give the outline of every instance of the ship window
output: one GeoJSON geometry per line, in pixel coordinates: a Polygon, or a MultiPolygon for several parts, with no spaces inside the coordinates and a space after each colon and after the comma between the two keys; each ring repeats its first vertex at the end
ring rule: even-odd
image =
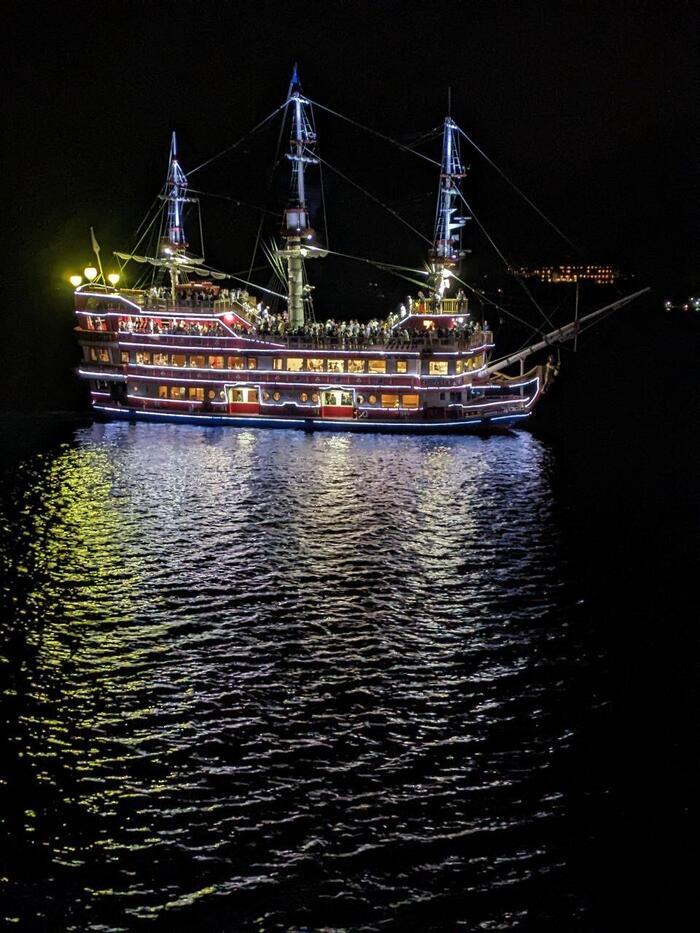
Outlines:
{"type": "Polygon", "coordinates": [[[419,408],[419,396],[416,394],[403,394],[402,397],[402,406],[409,408],[419,408]]]}
{"type": "Polygon", "coordinates": [[[158,388],[158,397],[162,399],[167,399],[168,395],[168,389],[167,385],[160,385],[158,388]]]}
{"type": "Polygon", "coordinates": [[[455,373],[460,375],[463,371],[463,360],[459,359],[455,361],[455,373]]]}
{"type": "Polygon", "coordinates": [[[362,394],[358,394],[356,397],[357,404],[360,405],[364,404],[365,400],[365,398],[362,394]]]}
{"type": "Polygon", "coordinates": [[[169,364],[169,355],[162,353],[153,353],[153,365],[166,366],[169,364]]]}
{"type": "Polygon", "coordinates": [[[307,362],[307,370],[313,372],[323,372],[323,360],[318,358],[308,358],[306,362],[307,362]]]}
{"type": "Polygon", "coordinates": [[[483,365],[484,359],[484,354],[477,354],[473,359],[473,369],[479,369],[483,365]]]}
{"type": "Polygon", "coordinates": [[[407,373],[407,360],[396,360],[395,365],[396,369],[394,370],[399,374],[403,374],[407,373]]]}
{"type": "Polygon", "coordinates": [[[129,359],[129,355],[128,351],[121,351],[120,354],[120,359],[122,364],[128,364],[130,360],[129,359]]]}
{"type": "Polygon", "coordinates": [[[287,358],[286,365],[287,370],[294,372],[298,372],[303,370],[303,358],[287,358]]]}
{"type": "Polygon", "coordinates": [[[448,363],[445,361],[435,361],[431,360],[429,363],[429,375],[448,375],[448,363]]]}
{"type": "Polygon", "coordinates": [[[188,396],[190,400],[195,400],[204,401],[204,389],[199,387],[189,387],[188,392],[188,396]]]}
{"type": "Polygon", "coordinates": [[[224,358],[220,354],[215,356],[209,356],[208,362],[210,368],[222,369],[224,365],[224,358]]]}
{"type": "Polygon", "coordinates": [[[313,404],[317,405],[319,403],[320,397],[318,393],[317,392],[313,392],[311,397],[313,404]]]}
{"type": "Polygon", "coordinates": [[[92,347],[91,350],[91,359],[94,361],[103,362],[107,363],[110,362],[109,351],[105,349],[97,348],[92,347]]]}
{"type": "Polygon", "coordinates": [[[216,391],[214,390],[209,390],[208,393],[208,397],[211,401],[212,400],[216,397],[216,391]]]}
{"type": "Polygon", "coordinates": [[[144,351],[136,351],[136,363],[139,365],[147,365],[151,363],[151,353],[144,351]]]}
{"type": "Polygon", "coordinates": [[[131,394],[135,394],[139,393],[140,389],[141,388],[137,385],[132,385],[131,388],[131,394]]]}
{"type": "Polygon", "coordinates": [[[281,398],[281,394],[278,390],[273,393],[273,399],[275,402],[279,402],[281,398]]]}
{"type": "Polygon", "coordinates": [[[308,402],[309,397],[308,393],[304,392],[300,392],[300,400],[303,404],[304,403],[308,402]]]}
{"type": "Polygon", "coordinates": [[[170,390],[170,397],[174,399],[185,399],[185,387],[176,386],[172,386],[170,390]]]}
{"type": "Polygon", "coordinates": [[[257,369],[257,358],[253,357],[247,357],[247,366],[249,370],[253,370],[257,369]]]}
{"type": "Polygon", "coordinates": [[[363,373],[365,370],[365,361],[362,359],[349,359],[347,362],[347,369],[348,373],[363,373]]]}
{"type": "Polygon", "coordinates": [[[457,402],[461,402],[462,398],[462,393],[458,391],[450,391],[450,401],[454,403],[457,402]]]}
{"type": "Polygon", "coordinates": [[[171,361],[172,366],[182,367],[186,366],[186,354],[172,354],[171,361]]]}
{"type": "Polygon", "coordinates": [[[258,395],[258,391],[257,387],[253,388],[247,390],[247,401],[250,403],[258,403],[259,400],[258,395]]]}
{"type": "Polygon", "coordinates": [[[374,394],[370,394],[368,397],[368,403],[372,405],[376,404],[377,400],[377,396],[374,394]]]}
{"type": "Polygon", "coordinates": [[[228,399],[230,403],[244,402],[243,390],[239,388],[229,388],[228,393],[228,399]]]}
{"type": "Polygon", "coordinates": [[[399,398],[398,394],[381,394],[381,406],[385,408],[399,407],[399,398]]]}
{"type": "Polygon", "coordinates": [[[204,355],[190,355],[190,367],[197,368],[205,368],[206,364],[205,357],[204,355]]]}
{"type": "Polygon", "coordinates": [[[440,401],[444,401],[445,399],[445,392],[441,392],[439,398],[440,396],[440,401]]]}
{"type": "Polygon", "coordinates": [[[270,401],[271,395],[268,391],[263,391],[262,395],[263,399],[263,401],[268,402],[270,401]]]}
{"type": "Polygon", "coordinates": [[[351,406],[353,403],[353,397],[352,392],[341,392],[341,405],[346,406],[351,406]]]}
{"type": "Polygon", "coordinates": [[[235,369],[239,370],[244,368],[244,362],[243,357],[237,356],[228,356],[228,369],[235,369]]]}
{"type": "Polygon", "coordinates": [[[344,372],[343,360],[333,359],[327,359],[327,371],[329,372],[340,373],[344,372]]]}
{"type": "Polygon", "coordinates": [[[274,370],[282,370],[284,362],[282,358],[273,358],[272,362],[274,370]]]}
{"type": "Polygon", "coordinates": [[[324,406],[332,406],[336,405],[336,393],[333,391],[327,391],[322,394],[324,406]]]}
{"type": "Polygon", "coordinates": [[[371,373],[386,373],[386,360],[382,359],[369,359],[368,362],[368,371],[371,373]]]}

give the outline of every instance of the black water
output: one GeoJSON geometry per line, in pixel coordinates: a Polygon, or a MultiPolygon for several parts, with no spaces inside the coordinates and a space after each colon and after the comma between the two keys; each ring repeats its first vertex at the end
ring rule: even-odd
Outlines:
{"type": "Polygon", "coordinates": [[[639,388],[652,412],[592,410],[578,381],[565,381],[549,404],[550,429],[491,438],[422,438],[211,429],[192,426],[59,424],[56,419],[6,419],[0,505],[3,587],[0,657],[2,694],[1,916],[10,928],[79,930],[624,930],[656,915],[659,928],[679,929],[676,918],[693,897],[695,875],[689,826],[696,779],[697,617],[694,571],[697,566],[697,401],[639,388]]]}

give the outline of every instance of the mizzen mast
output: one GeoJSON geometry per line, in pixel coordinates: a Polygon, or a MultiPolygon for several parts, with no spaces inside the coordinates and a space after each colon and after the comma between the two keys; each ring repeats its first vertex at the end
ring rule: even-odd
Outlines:
{"type": "Polygon", "coordinates": [[[302,95],[297,67],[295,63],[292,77],[288,102],[292,115],[290,146],[285,158],[292,162],[292,175],[290,196],[284,218],[282,234],[285,241],[284,247],[278,254],[287,261],[288,306],[288,323],[291,328],[302,326],[305,318],[304,307],[305,288],[304,281],[304,260],[324,254],[304,248],[314,239],[307,202],[305,170],[307,166],[319,164],[314,152],[316,137],[309,115],[310,102],[302,95]]]}

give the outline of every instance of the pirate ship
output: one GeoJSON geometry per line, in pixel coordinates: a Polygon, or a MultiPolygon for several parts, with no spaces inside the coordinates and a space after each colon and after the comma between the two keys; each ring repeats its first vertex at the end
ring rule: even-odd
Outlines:
{"type": "Polygon", "coordinates": [[[158,249],[144,255],[137,250],[115,254],[122,264],[122,276],[102,274],[97,243],[92,236],[99,267],[85,270],[89,281],[75,285],[76,334],[84,356],[78,375],[88,383],[93,411],[106,418],[186,421],[214,425],[424,433],[497,431],[526,421],[557,370],[550,357],[526,370],[525,361],[575,336],[586,326],[641,294],[636,293],[547,332],[518,352],[498,358],[489,324],[472,315],[467,294],[473,287],[459,276],[463,231],[471,212],[461,187],[465,172],[459,141],[465,136],[450,114],[443,122],[434,234],[424,270],[414,270],[425,284],[400,307],[381,320],[317,321],[306,273],[308,263],[328,255],[312,227],[306,175],[319,167],[311,101],[303,94],[295,66],[287,98],[281,108],[292,129],[286,158],[291,165],[291,190],[280,237],[268,254],[284,285],[284,307],[275,314],[264,304],[268,290],[213,268],[189,249],[185,228],[186,211],[193,204],[173,133],[166,179],[156,217],[158,249]],[[131,263],[144,270],[134,288],[118,286],[131,263]]]}

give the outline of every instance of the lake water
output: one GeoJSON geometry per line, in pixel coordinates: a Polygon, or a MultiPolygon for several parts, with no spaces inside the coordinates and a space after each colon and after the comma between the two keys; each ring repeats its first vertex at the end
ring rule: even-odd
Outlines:
{"type": "Polygon", "coordinates": [[[558,931],[616,929],[638,887],[663,858],[663,844],[685,820],[690,757],[682,742],[695,638],[664,593],[672,572],[680,571],[694,531],[684,488],[665,512],[644,471],[628,473],[644,452],[618,437],[584,463],[585,437],[567,449],[524,432],[490,438],[361,436],[119,423],[43,431],[25,444],[14,429],[0,491],[3,597],[2,642],[3,784],[2,916],[8,924],[55,930],[187,929],[228,930],[534,929],[558,931]],[[683,546],[671,541],[671,527],[690,532],[683,546]]]}

